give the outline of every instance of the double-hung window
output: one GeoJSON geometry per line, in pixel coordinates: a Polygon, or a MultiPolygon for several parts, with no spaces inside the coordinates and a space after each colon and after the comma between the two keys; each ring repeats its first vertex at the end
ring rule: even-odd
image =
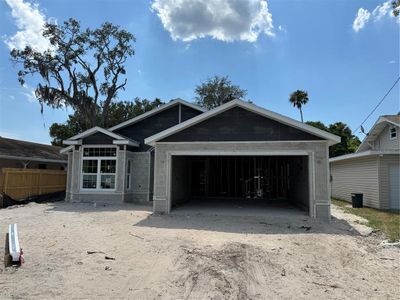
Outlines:
{"type": "Polygon", "coordinates": [[[84,147],[82,157],[82,189],[95,190],[114,190],[116,185],[115,178],[116,180],[116,159],[117,151],[116,147],[110,147],[104,148],[98,147],[84,147]]]}

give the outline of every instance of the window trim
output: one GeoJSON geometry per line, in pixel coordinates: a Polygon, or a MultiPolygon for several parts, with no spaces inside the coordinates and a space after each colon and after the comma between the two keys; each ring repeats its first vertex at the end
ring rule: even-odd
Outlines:
{"type": "Polygon", "coordinates": [[[79,187],[80,185],[80,191],[87,192],[99,192],[104,193],[111,192],[115,192],[117,188],[118,161],[118,146],[112,145],[104,145],[98,144],[100,145],[87,145],[80,147],[80,182],[79,187]],[[116,148],[116,156],[84,156],[84,148],[116,148]],[[101,188],[101,175],[115,175],[115,183],[113,189],[107,189],[101,188]],[[91,173],[83,173],[83,160],[97,160],[97,174],[91,173]],[[101,160],[115,160],[115,173],[101,173],[101,160]],[[96,188],[92,189],[93,188],[83,188],[83,175],[96,175],[96,188]]]}
{"type": "Polygon", "coordinates": [[[394,140],[397,139],[398,133],[398,131],[396,127],[394,126],[393,126],[389,128],[389,138],[390,140],[394,140]],[[392,129],[394,129],[395,136],[393,138],[392,135],[392,129]]]}

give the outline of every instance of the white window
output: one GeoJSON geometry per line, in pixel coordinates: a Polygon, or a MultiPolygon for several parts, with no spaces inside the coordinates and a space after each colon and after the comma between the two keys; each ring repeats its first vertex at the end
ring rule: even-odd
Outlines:
{"type": "Polygon", "coordinates": [[[116,184],[115,180],[116,176],[116,157],[117,151],[116,147],[100,148],[102,147],[84,147],[82,157],[82,189],[95,190],[114,190],[116,184]]]}
{"type": "Polygon", "coordinates": [[[391,141],[392,139],[396,139],[397,137],[397,131],[396,127],[391,127],[390,130],[390,137],[391,141]]]}
{"type": "Polygon", "coordinates": [[[131,160],[128,160],[127,163],[126,180],[126,189],[129,190],[131,189],[131,178],[132,168],[132,164],[131,160]]]}

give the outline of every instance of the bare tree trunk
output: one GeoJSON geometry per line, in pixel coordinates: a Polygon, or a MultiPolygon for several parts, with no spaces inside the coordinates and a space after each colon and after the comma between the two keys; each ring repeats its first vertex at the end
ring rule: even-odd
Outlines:
{"type": "Polygon", "coordinates": [[[301,122],[304,123],[303,118],[302,108],[300,106],[299,111],[300,109],[301,118],[301,122]]]}

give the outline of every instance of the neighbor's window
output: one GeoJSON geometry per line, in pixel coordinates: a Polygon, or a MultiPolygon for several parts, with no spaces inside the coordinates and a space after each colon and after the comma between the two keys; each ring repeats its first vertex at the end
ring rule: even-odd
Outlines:
{"type": "Polygon", "coordinates": [[[396,127],[392,127],[391,129],[390,127],[390,139],[396,139],[397,137],[397,131],[396,127]]]}
{"type": "Polygon", "coordinates": [[[83,148],[82,167],[82,189],[115,189],[116,165],[116,148],[115,147],[111,148],[83,148]]]}
{"type": "Polygon", "coordinates": [[[132,165],[131,160],[128,160],[127,164],[126,181],[126,189],[129,190],[131,189],[131,179],[132,165]]]}

